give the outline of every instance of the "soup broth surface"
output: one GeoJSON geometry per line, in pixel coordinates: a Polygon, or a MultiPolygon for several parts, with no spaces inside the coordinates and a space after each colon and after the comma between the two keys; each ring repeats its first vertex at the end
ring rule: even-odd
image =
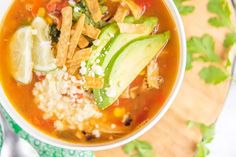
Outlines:
{"type": "MultiPolygon", "coordinates": [[[[10,71],[9,50],[10,52],[9,45],[10,41],[13,35],[18,28],[28,25],[37,14],[39,8],[45,8],[49,0],[15,0],[7,13],[0,32],[0,76],[1,84],[7,96],[11,103],[20,115],[37,129],[52,137],[62,140],[74,143],[96,143],[105,142],[121,138],[129,134],[144,125],[158,113],[165,103],[171,92],[175,83],[179,66],[179,43],[177,27],[168,9],[163,0],[135,0],[139,4],[145,4],[145,16],[154,16],[158,18],[158,34],[166,31],[170,31],[171,36],[169,41],[157,61],[160,69],[160,74],[164,80],[159,89],[153,89],[143,93],[138,93],[134,99],[125,99],[121,98],[118,100],[111,106],[102,111],[101,111],[105,118],[104,123],[112,124],[123,127],[122,118],[114,116],[114,113],[117,108],[124,110],[130,114],[132,118],[132,125],[128,126],[130,131],[124,134],[102,134],[100,138],[89,141],[85,139],[79,139],[73,134],[76,130],[60,131],[56,130],[54,126],[54,118],[48,119],[43,118],[43,112],[38,107],[34,100],[32,92],[35,82],[38,81],[36,76],[34,75],[31,83],[27,85],[22,85],[14,80],[10,71]]],[[[131,85],[132,86],[140,85],[145,76],[139,75],[131,85]]],[[[114,12],[116,8],[116,4],[112,4],[112,2],[107,2],[110,12],[114,12]]]]}

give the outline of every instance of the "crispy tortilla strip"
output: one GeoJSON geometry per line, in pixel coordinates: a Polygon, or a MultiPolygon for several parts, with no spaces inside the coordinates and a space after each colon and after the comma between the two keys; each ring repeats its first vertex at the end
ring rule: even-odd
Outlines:
{"type": "Polygon", "coordinates": [[[114,20],[117,22],[121,22],[120,23],[124,21],[125,17],[129,14],[129,8],[127,6],[119,5],[119,6],[114,16],[114,20]]]}
{"type": "Polygon", "coordinates": [[[82,34],[87,36],[93,39],[97,39],[101,31],[100,29],[96,28],[91,25],[87,24],[86,25],[85,23],[84,28],[82,32],[82,34]]]}
{"type": "Polygon", "coordinates": [[[68,68],[68,73],[72,75],[74,75],[77,70],[79,69],[80,65],[75,65],[68,68]]]}
{"type": "Polygon", "coordinates": [[[140,34],[146,31],[146,27],[147,28],[145,24],[135,24],[121,23],[117,23],[120,30],[120,33],[127,33],[136,34],[140,34]]]}
{"type": "Polygon", "coordinates": [[[82,58],[87,58],[85,59],[86,61],[88,57],[89,58],[92,52],[92,48],[85,48],[87,49],[82,49],[78,51],[74,54],[73,59],[74,60],[82,58]]]}
{"type": "Polygon", "coordinates": [[[148,87],[153,88],[159,89],[161,84],[163,81],[162,77],[160,77],[159,68],[158,63],[157,63],[156,59],[157,58],[153,59],[147,67],[147,81],[148,87]]]}
{"type": "Polygon", "coordinates": [[[62,15],[62,20],[61,33],[57,47],[57,57],[56,55],[57,65],[60,67],[64,65],[66,61],[67,57],[67,53],[69,45],[70,38],[70,34],[72,25],[72,8],[70,7],[66,7],[61,10],[62,15]]]}
{"type": "Polygon", "coordinates": [[[89,88],[98,89],[103,88],[104,82],[104,78],[99,78],[89,77],[85,77],[85,84],[82,86],[89,88]]]}
{"type": "Polygon", "coordinates": [[[128,6],[132,13],[135,18],[138,19],[143,15],[144,11],[143,9],[132,0],[110,0],[113,2],[120,2],[122,6],[123,5],[126,4],[128,6]]]}
{"type": "Polygon", "coordinates": [[[76,22],[76,27],[70,40],[69,50],[68,53],[67,58],[70,59],[73,57],[74,53],[79,41],[82,31],[84,26],[85,16],[86,15],[82,14],[79,19],[77,23],[76,22]]]}
{"type": "Polygon", "coordinates": [[[81,35],[79,40],[78,45],[81,49],[85,48],[89,45],[89,41],[87,40],[85,36],[81,35]]]}
{"type": "Polygon", "coordinates": [[[121,2],[125,2],[126,5],[127,3],[127,5],[130,9],[133,15],[136,19],[138,19],[143,15],[144,11],[143,9],[132,0],[124,0],[121,2]]]}
{"type": "Polygon", "coordinates": [[[81,62],[88,60],[92,52],[92,48],[88,48],[84,49],[76,51],[72,59],[73,60],[68,60],[67,63],[67,67],[78,66],[80,66],[81,62]]]}
{"type": "Polygon", "coordinates": [[[82,84],[80,83],[77,84],[77,86],[83,86],[87,88],[91,88],[98,89],[103,88],[104,82],[104,78],[98,78],[86,76],[82,76],[79,74],[75,76],[77,77],[77,79],[82,81],[83,82],[82,84]]]}
{"type": "Polygon", "coordinates": [[[102,13],[100,9],[100,6],[98,0],[85,0],[88,8],[91,14],[93,19],[95,22],[99,22],[100,21],[102,17],[102,13]]]}

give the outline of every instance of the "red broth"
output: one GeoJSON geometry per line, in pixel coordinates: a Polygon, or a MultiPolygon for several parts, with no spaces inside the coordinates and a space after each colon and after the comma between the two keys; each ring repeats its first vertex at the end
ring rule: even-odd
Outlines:
{"type": "MultiPolygon", "coordinates": [[[[176,26],[169,11],[162,0],[136,0],[137,3],[146,9],[145,16],[156,16],[159,20],[159,28],[158,32],[171,31],[171,37],[169,42],[158,59],[158,63],[160,67],[160,75],[164,78],[164,82],[158,90],[154,89],[137,95],[136,99],[120,99],[110,107],[101,112],[108,118],[103,123],[111,122],[117,125],[123,125],[120,118],[115,117],[114,114],[116,108],[122,108],[129,112],[133,117],[129,132],[121,135],[113,135],[112,138],[109,134],[105,134],[92,142],[96,143],[104,142],[122,137],[130,133],[150,120],[153,116],[159,112],[160,108],[164,105],[172,90],[176,80],[179,64],[179,56],[180,52],[178,34],[176,26]]],[[[74,131],[71,131],[60,133],[54,129],[53,123],[54,119],[47,120],[43,119],[43,115],[42,111],[38,109],[37,105],[34,102],[32,91],[36,79],[35,76],[31,84],[23,86],[18,84],[11,76],[9,66],[9,50],[8,48],[9,42],[14,32],[20,27],[27,24],[36,15],[37,11],[40,7],[46,7],[47,0],[15,0],[6,16],[5,20],[1,29],[0,38],[0,79],[4,90],[8,98],[17,111],[31,124],[38,129],[50,136],[73,143],[87,143],[87,141],[81,140],[70,134],[74,131]]],[[[143,79],[143,76],[139,76],[133,83],[133,85],[140,85],[143,79]]]]}

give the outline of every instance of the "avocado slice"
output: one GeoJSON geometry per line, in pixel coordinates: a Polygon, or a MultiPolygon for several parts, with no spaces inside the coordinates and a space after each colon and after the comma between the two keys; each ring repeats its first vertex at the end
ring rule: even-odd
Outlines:
{"type": "Polygon", "coordinates": [[[94,63],[94,62],[108,42],[118,33],[119,29],[116,23],[113,23],[103,28],[98,38],[99,43],[96,47],[95,44],[92,48],[92,53],[90,58],[87,63],[87,66],[89,66],[94,63]]]}
{"type": "Polygon", "coordinates": [[[150,36],[141,37],[132,41],[123,47],[113,56],[106,69],[105,73],[105,77],[104,88],[100,89],[93,90],[95,99],[99,108],[104,109],[110,106],[122,93],[128,86],[138,75],[148,64],[157,54],[161,52],[162,49],[168,42],[170,35],[169,31],[161,34],[150,36]]]}
{"type": "Polygon", "coordinates": [[[121,48],[128,43],[133,40],[140,37],[145,36],[151,33],[154,29],[157,24],[158,20],[156,17],[143,17],[142,19],[135,21],[131,21],[131,19],[135,19],[132,17],[128,17],[130,18],[127,18],[129,22],[136,23],[142,23],[146,25],[146,31],[140,34],[117,34],[115,38],[111,39],[111,41],[109,42],[101,53],[101,54],[103,54],[98,57],[99,61],[99,65],[101,65],[103,69],[105,69],[109,63],[111,59],[119,50],[121,48]]]}

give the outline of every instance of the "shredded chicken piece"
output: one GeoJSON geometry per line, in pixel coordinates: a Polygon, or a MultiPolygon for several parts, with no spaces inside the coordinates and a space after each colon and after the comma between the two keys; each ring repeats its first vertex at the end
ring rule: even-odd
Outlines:
{"type": "Polygon", "coordinates": [[[156,59],[157,58],[153,59],[147,67],[147,81],[148,85],[150,88],[154,88],[158,89],[160,88],[160,84],[161,84],[163,80],[162,79],[160,76],[158,63],[157,63],[156,59]]]}

